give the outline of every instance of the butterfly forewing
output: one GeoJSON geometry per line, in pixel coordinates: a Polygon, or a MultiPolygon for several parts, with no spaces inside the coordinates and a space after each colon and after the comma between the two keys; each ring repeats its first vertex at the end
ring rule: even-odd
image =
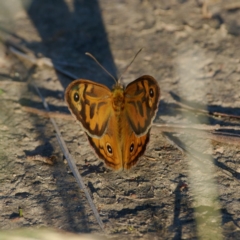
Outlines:
{"type": "Polygon", "coordinates": [[[146,75],[139,78],[132,82],[126,87],[125,94],[125,102],[126,116],[129,123],[132,129],[137,136],[141,136],[146,134],[151,126],[153,120],[155,116],[157,110],[160,97],[160,89],[156,80],[150,76],[146,75]]]}
{"type": "Polygon", "coordinates": [[[112,110],[111,105],[111,98],[112,94],[110,90],[105,86],[88,80],[81,79],[73,81],[66,89],[65,97],[66,101],[71,112],[82,125],[83,129],[86,131],[89,136],[94,137],[101,137],[104,133],[107,127],[110,115],[112,110]]]}

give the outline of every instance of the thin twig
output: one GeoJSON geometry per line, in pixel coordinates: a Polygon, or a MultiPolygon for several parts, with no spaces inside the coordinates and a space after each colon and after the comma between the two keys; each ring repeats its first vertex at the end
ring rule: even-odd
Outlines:
{"type": "MultiPolygon", "coordinates": [[[[84,192],[89,203],[92,209],[98,223],[102,230],[104,231],[104,226],[102,221],[96,208],[88,191],[87,188],[86,188],[82,178],[78,171],[77,167],[72,157],[69,152],[65,143],[62,137],[58,127],[56,123],[53,118],[49,117],[53,125],[56,132],[56,136],[58,140],[60,146],[63,152],[66,159],[67,159],[68,163],[69,166],[72,171],[73,175],[74,175],[79,186],[84,192]]],[[[35,89],[41,98],[44,106],[46,110],[50,112],[50,110],[47,103],[41,94],[37,86],[35,85],[33,85],[35,89]]]]}

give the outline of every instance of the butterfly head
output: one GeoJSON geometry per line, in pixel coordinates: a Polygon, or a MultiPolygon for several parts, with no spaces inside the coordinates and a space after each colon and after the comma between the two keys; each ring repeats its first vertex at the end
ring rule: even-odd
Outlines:
{"type": "Polygon", "coordinates": [[[114,91],[116,89],[123,89],[124,91],[124,85],[120,82],[122,81],[117,80],[119,81],[115,81],[117,82],[112,86],[112,91],[114,91]]]}

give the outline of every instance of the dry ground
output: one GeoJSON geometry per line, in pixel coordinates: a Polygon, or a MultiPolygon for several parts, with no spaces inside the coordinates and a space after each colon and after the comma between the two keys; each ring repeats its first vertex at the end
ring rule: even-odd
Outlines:
{"type": "MultiPolygon", "coordinates": [[[[83,193],[79,188],[64,158],[57,141],[53,127],[49,119],[23,111],[22,106],[28,106],[43,109],[41,100],[30,84],[34,82],[39,88],[49,104],[52,111],[69,113],[63,98],[64,90],[71,80],[53,69],[46,67],[34,67],[27,62],[17,58],[8,51],[6,40],[15,41],[31,50],[38,57],[45,56],[51,59],[54,65],[68,70],[81,78],[89,79],[112,86],[113,82],[91,59],[84,55],[86,51],[91,52],[114,76],[121,72],[140,48],[145,48],[124,77],[124,83],[129,82],[144,74],[153,75],[160,84],[162,97],[156,122],[164,121],[170,124],[187,124],[196,123],[227,126],[239,126],[238,119],[216,118],[183,111],[177,106],[175,100],[179,98],[192,106],[228,114],[240,115],[240,55],[239,40],[240,29],[238,1],[229,1],[234,7],[218,4],[211,18],[204,18],[201,9],[201,1],[189,0],[152,0],[114,1],[102,0],[14,1],[1,1],[0,12],[0,36],[2,40],[0,47],[0,230],[9,230],[26,227],[34,228],[45,227],[60,229],[76,233],[102,233],[83,193]],[[56,155],[56,164],[51,166],[40,161],[33,161],[28,157],[33,155],[48,156],[56,155]],[[23,218],[18,218],[18,206],[23,209],[23,218]]],[[[104,223],[107,236],[111,238],[168,239],[193,239],[200,235],[204,239],[219,239],[219,234],[228,239],[236,239],[240,237],[240,207],[240,185],[239,146],[228,142],[218,143],[196,133],[188,132],[171,136],[178,138],[189,150],[191,154],[184,153],[166,139],[157,128],[152,128],[151,139],[146,152],[137,166],[127,172],[115,172],[106,168],[93,153],[80,126],[72,120],[56,119],[58,126],[74,159],[104,223]]]]}

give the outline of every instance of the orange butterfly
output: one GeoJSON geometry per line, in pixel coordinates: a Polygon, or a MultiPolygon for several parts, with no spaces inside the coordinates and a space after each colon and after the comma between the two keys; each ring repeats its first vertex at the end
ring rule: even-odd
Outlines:
{"type": "Polygon", "coordinates": [[[157,111],[160,97],[160,89],[156,80],[147,74],[131,82],[125,89],[118,81],[111,91],[107,86],[89,80],[81,79],[73,81],[67,88],[65,94],[65,99],[72,114],[80,122],[82,127],[86,134],[91,145],[100,159],[103,159],[106,165],[114,170],[125,169],[129,169],[137,163],[138,159],[144,152],[149,139],[150,128],[157,111]]]}

